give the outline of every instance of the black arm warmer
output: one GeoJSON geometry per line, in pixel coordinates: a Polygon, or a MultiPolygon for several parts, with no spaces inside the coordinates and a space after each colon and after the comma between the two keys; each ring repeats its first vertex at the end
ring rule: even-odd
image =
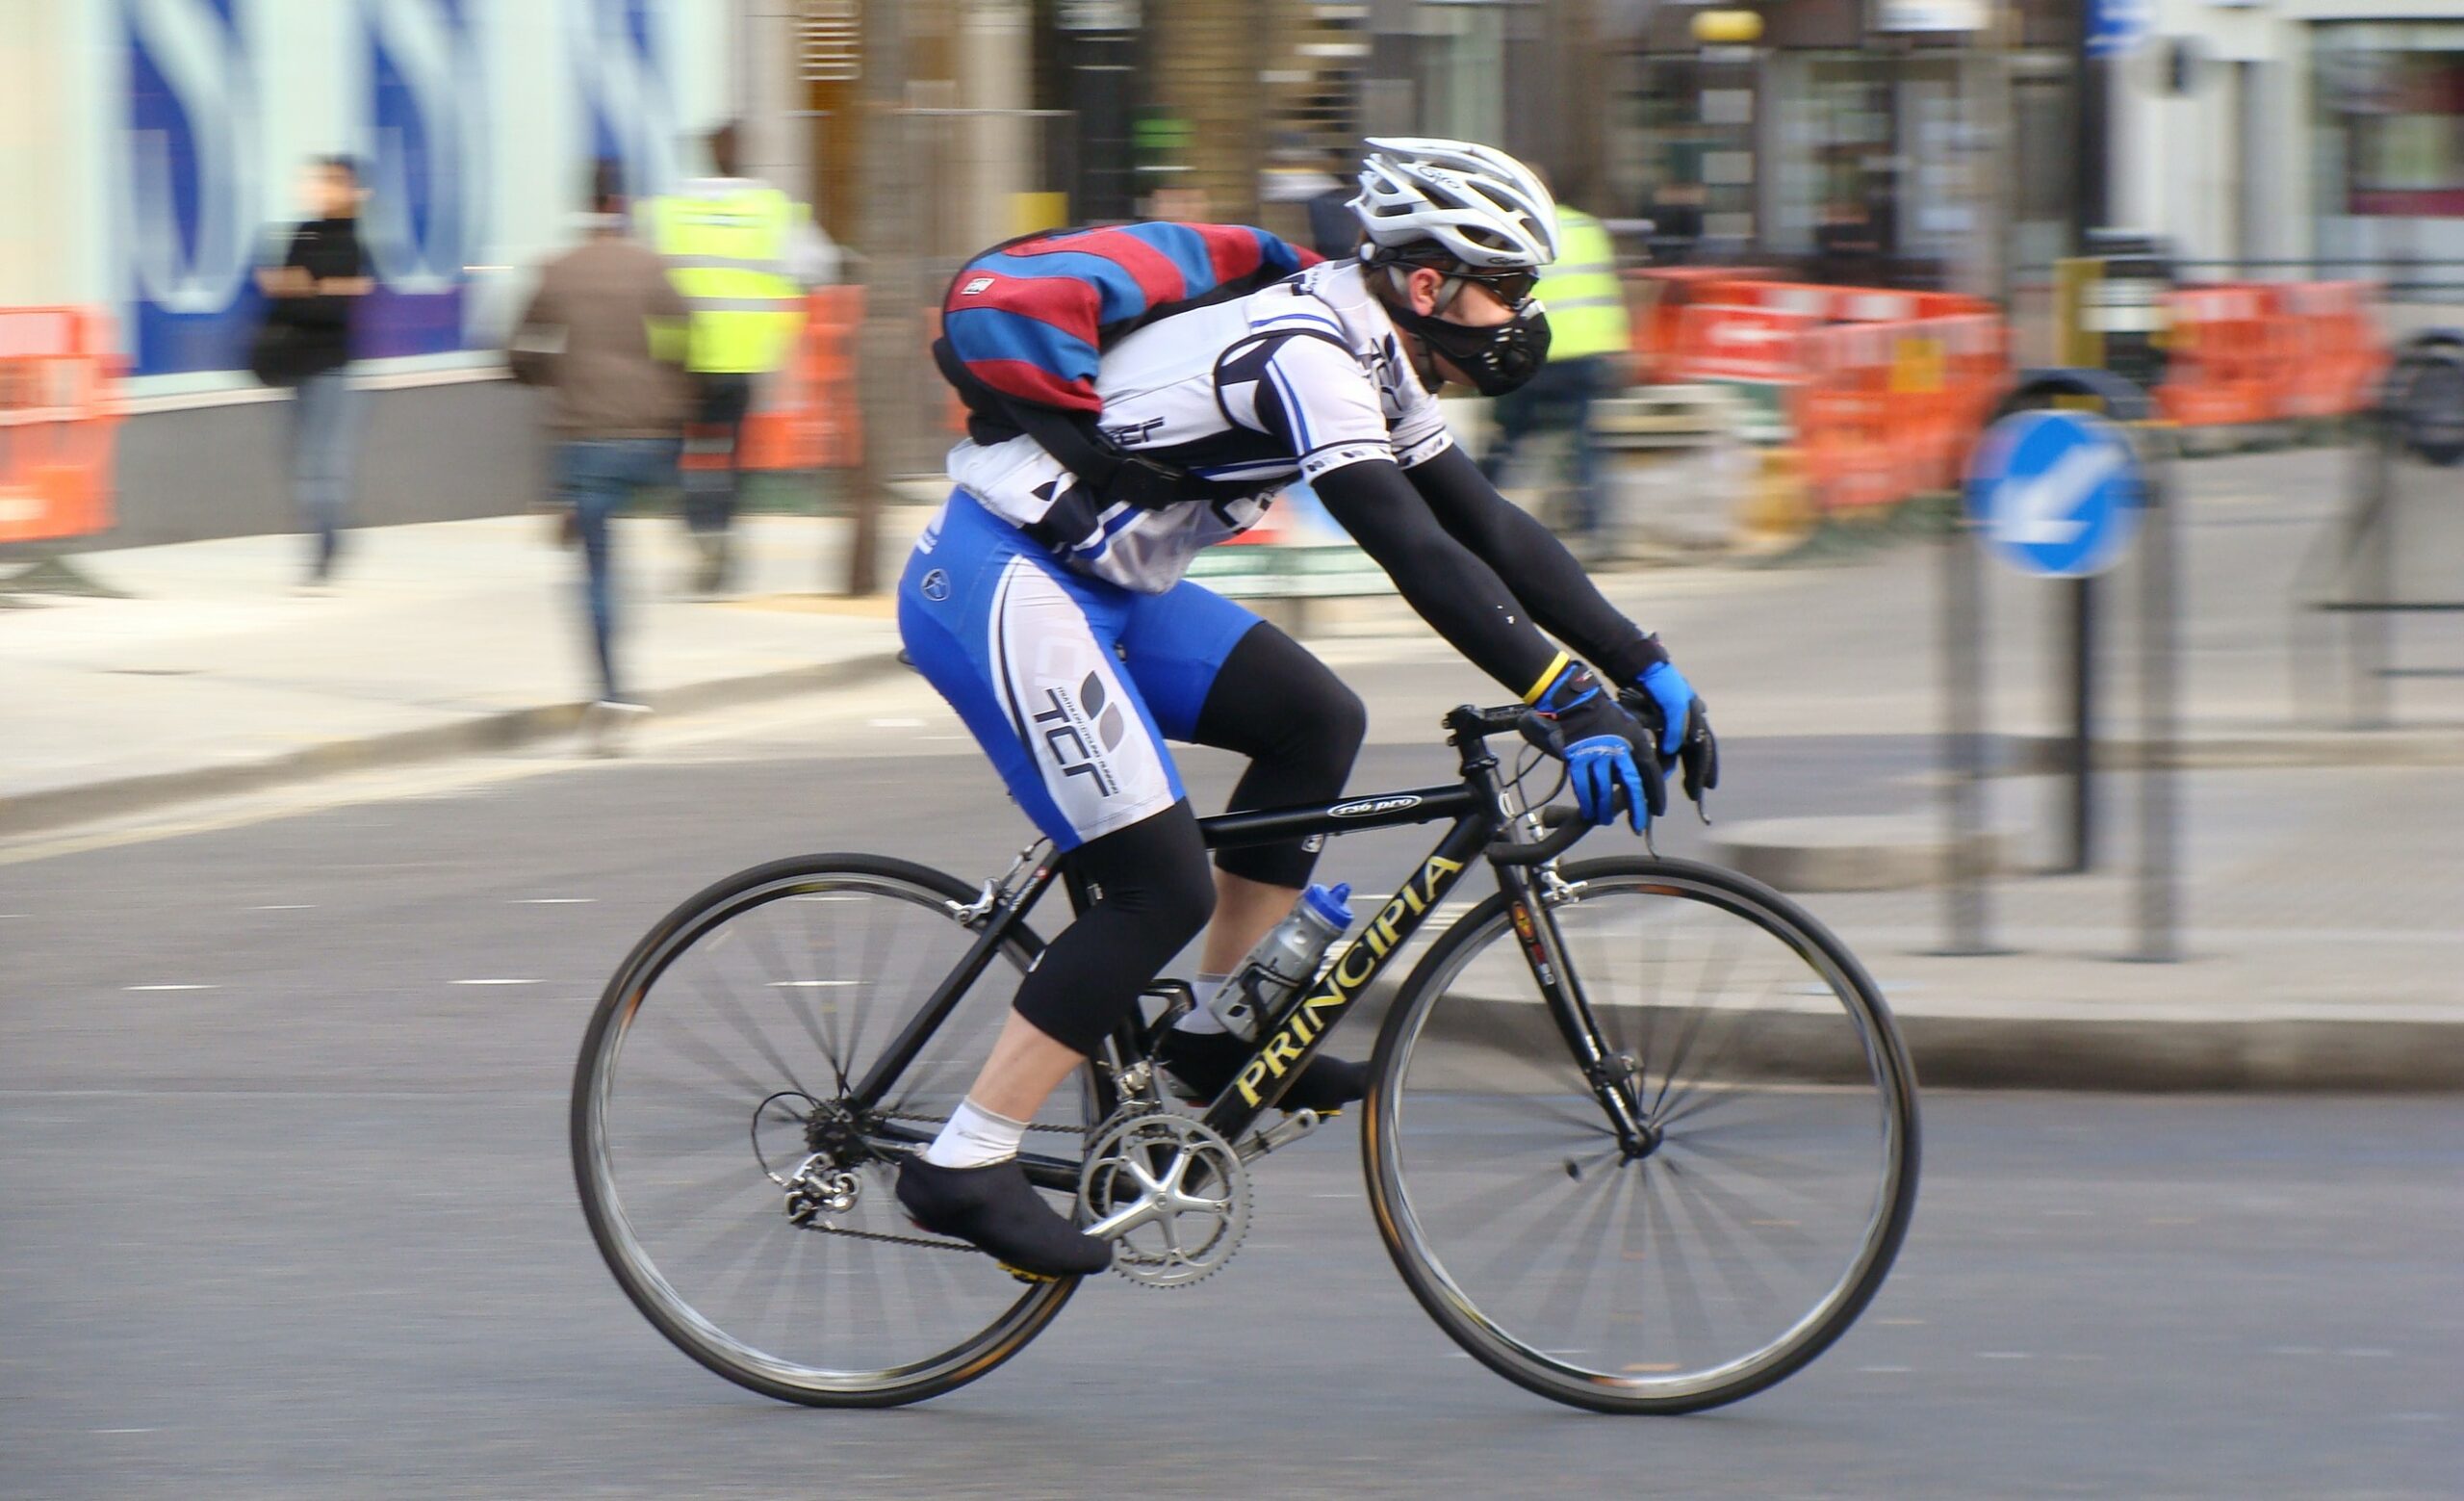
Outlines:
{"type": "Polygon", "coordinates": [[[1430,506],[1398,466],[1383,459],[1346,464],[1314,481],[1314,487],[1331,514],[1394,581],[1406,602],[1468,660],[1513,691],[1528,698],[1539,690],[1560,655],[1494,569],[1440,525],[1430,506]]]}
{"type": "Polygon", "coordinates": [[[1450,447],[1409,471],[1404,477],[1450,534],[1489,563],[1544,630],[1569,644],[1616,685],[1632,685],[1653,662],[1669,660],[1666,651],[1608,603],[1562,543],[1539,520],[1504,499],[1459,447],[1450,447]]]}

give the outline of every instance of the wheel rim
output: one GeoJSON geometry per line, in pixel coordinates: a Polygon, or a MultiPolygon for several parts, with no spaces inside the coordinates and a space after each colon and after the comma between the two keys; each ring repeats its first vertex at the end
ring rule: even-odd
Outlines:
{"type": "MultiPolygon", "coordinates": [[[[893,1195],[894,1162],[841,1145],[863,1131],[827,1128],[845,1092],[974,941],[943,894],[886,875],[830,872],[783,877],[713,904],[628,969],[590,1074],[583,1124],[584,1178],[612,1267],[654,1322],[696,1358],[731,1376],[798,1392],[880,1395],[999,1359],[1055,1313],[1072,1283],[1022,1287],[983,1255],[862,1238],[791,1224],[784,1178],[813,1157],[855,1177],[856,1203],[814,1221],[874,1235],[934,1241],[907,1221],[893,1195]]],[[[934,1036],[882,1106],[926,1131],[961,1099],[1029,955],[1010,945],[934,1036]]],[[[1060,1132],[1083,1130],[1090,1107],[1083,1091],[1061,1090],[1035,1124],[1060,1132]]]]}
{"type": "Polygon", "coordinates": [[[1589,878],[1553,910],[1567,953],[1611,1050],[1639,1064],[1632,1099],[1650,1127],[1641,1156],[1625,1152],[1543,1004],[1502,910],[1485,921],[1417,996],[1376,1111],[1375,1151],[1402,1238],[1438,1294],[1430,1306],[1485,1358],[1559,1388],[1619,1401],[1684,1406],[1740,1395],[1812,1358],[1869,1298],[1904,1227],[1910,1105],[1896,1050],[1855,1002],[1856,982],[1828,953],[1774,915],[1707,883],[1657,873],[1589,878]]]}

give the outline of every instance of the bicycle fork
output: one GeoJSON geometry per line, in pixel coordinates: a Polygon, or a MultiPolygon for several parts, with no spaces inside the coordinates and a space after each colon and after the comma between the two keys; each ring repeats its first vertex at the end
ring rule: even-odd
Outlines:
{"type": "Polygon", "coordinates": [[[1629,1161],[1647,1156],[1658,1147],[1662,1132],[1648,1121],[1633,1089],[1636,1063],[1608,1048],[1573,967],[1566,962],[1565,949],[1545,889],[1555,879],[1554,863],[1531,870],[1501,866],[1497,870],[1519,944],[1547,1007],[1629,1161]]]}

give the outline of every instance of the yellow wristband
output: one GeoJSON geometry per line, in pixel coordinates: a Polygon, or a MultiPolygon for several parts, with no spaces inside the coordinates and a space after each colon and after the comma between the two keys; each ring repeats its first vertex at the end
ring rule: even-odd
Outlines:
{"type": "Polygon", "coordinates": [[[1527,705],[1536,703],[1563,669],[1571,663],[1571,657],[1561,650],[1550,665],[1527,691],[1522,697],[1522,701],[1527,705]]]}

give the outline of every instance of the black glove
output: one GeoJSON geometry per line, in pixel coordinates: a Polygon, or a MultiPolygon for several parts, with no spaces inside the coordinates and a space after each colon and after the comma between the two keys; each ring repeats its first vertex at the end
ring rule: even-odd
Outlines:
{"type": "MultiPolygon", "coordinates": [[[[1700,806],[1704,792],[1717,788],[1721,772],[1717,739],[1707,718],[1707,705],[1699,695],[1688,695],[1685,724],[1674,754],[1654,761],[1664,771],[1673,765],[1682,769],[1681,784],[1686,796],[1700,806]]],[[[1653,694],[1638,686],[1620,692],[1620,703],[1642,724],[1656,745],[1666,743],[1667,730],[1664,708],[1653,694]]]]}
{"type": "Polygon", "coordinates": [[[1641,790],[1643,808],[1628,810],[1630,825],[1640,833],[1647,819],[1662,815],[1668,807],[1664,777],[1652,735],[1615,699],[1601,689],[1589,669],[1570,665],[1533,706],[1559,732],[1553,751],[1567,761],[1582,813],[1596,822],[1607,822],[1613,815],[1612,799],[1618,791],[1641,790]],[[1615,756],[1612,741],[1623,741],[1628,754],[1615,756]]]}

